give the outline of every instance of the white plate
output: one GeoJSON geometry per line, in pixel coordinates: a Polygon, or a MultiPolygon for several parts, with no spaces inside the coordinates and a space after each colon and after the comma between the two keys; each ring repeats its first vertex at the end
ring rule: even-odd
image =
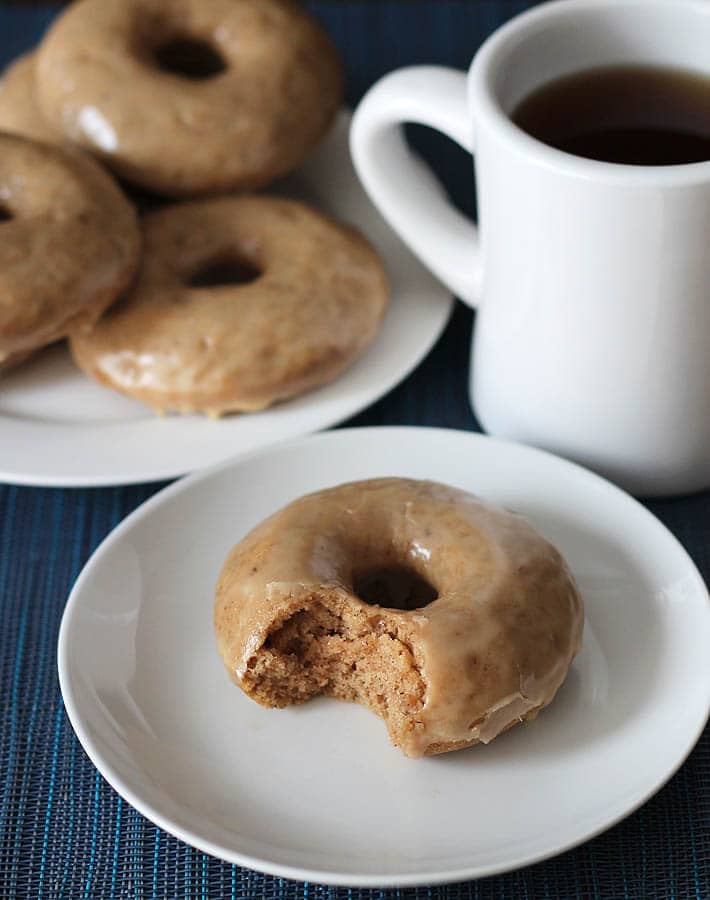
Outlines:
{"type": "Polygon", "coordinates": [[[468,433],[435,429],[384,428],[346,430],[304,438],[176,483],[140,507],[109,536],[85,567],[69,599],[58,642],[60,682],[67,711],[81,742],[98,769],[122,796],[160,827],[214,856],[284,877],[356,886],[430,884],[488,875],[540,860],[589,838],[632,811],[662,785],[679,766],[699,736],[710,706],[710,617],[707,592],[691,560],[673,536],[641,504],[599,477],[544,452],[468,433]],[[394,474],[443,480],[525,513],[562,549],[581,585],[587,612],[583,648],[554,703],[531,725],[515,729],[489,745],[425,760],[410,760],[390,746],[382,721],[360,707],[322,699],[288,710],[262,710],[229,681],[215,650],[212,628],[213,587],[228,549],[262,518],[300,494],[351,479],[394,474]]]}
{"type": "MultiPolygon", "coordinates": [[[[229,417],[216,422],[199,416],[157,418],[149,409],[91,381],[74,367],[65,345],[57,345],[0,380],[0,480],[20,484],[68,486],[93,486],[167,479],[288,438],[322,429],[353,415],[389,391],[423,359],[444,328],[452,308],[452,299],[404,246],[377,213],[360,186],[351,163],[348,148],[349,114],[342,113],[331,133],[310,161],[296,174],[275,189],[308,201],[363,230],[382,255],[393,287],[392,301],[379,335],[365,353],[334,383],[261,413],[229,417]]],[[[427,168],[422,165],[422,178],[434,179],[427,168]]]]}

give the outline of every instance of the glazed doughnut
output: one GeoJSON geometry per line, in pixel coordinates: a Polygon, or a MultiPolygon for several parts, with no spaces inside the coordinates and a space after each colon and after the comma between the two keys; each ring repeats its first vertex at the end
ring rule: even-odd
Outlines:
{"type": "Polygon", "coordinates": [[[140,250],[140,234],[135,213],[108,173],[83,153],[75,153],[15,135],[0,133],[0,361],[18,361],[34,349],[64,336],[69,328],[80,330],[100,315],[127,286],[137,267],[140,250]]]}
{"type": "Polygon", "coordinates": [[[338,55],[319,23],[290,0],[77,0],[53,25],[40,48],[37,71],[38,96],[43,115],[72,141],[96,153],[121,176],[156,192],[175,196],[260,187],[297,166],[327,130],[342,100],[342,74],[338,55]]]}
{"type": "Polygon", "coordinates": [[[147,214],[144,219],[145,254],[141,271],[133,290],[89,331],[72,335],[71,348],[77,364],[90,376],[160,411],[220,413],[258,410],[334,379],[374,337],[385,310],[389,294],[386,276],[376,253],[360,235],[300,203],[271,196],[246,196],[184,202],[147,214]]]}
{"type": "Polygon", "coordinates": [[[31,53],[20,57],[7,68],[0,79],[0,130],[21,135],[38,141],[57,143],[62,141],[61,133],[49,125],[40,113],[35,96],[35,54],[31,53]]]}
{"type": "Polygon", "coordinates": [[[555,696],[581,643],[584,609],[573,579],[559,552],[522,517],[480,501],[466,492],[437,483],[395,477],[350,483],[301,497],[259,525],[232,549],[222,569],[216,591],[214,621],[218,650],[232,679],[261,705],[281,707],[323,694],[364,704],[385,720],[392,742],[411,757],[441,753],[490,740],[516,723],[534,718],[555,696]]]}

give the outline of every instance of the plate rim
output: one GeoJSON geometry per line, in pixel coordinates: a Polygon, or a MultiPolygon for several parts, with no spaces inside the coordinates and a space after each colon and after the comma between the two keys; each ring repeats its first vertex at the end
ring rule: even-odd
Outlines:
{"type": "MultiPolygon", "coordinates": [[[[340,108],[329,131],[303,165],[308,174],[308,165],[322,153],[328,140],[338,140],[337,149],[346,154],[351,170],[352,180],[369,204],[369,214],[381,221],[383,230],[396,240],[399,252],[407,255],[409,264],[415,266],[430,279],[432,288],[440,294],[440,308],[437,324],[404,366],[398,367],[396,375],[381,382],[375,391],[367,391],[367,397],[349,405],[345,411],[333,411],[291,432],[266,439],[262,444],[244,452],[258,452],[281,442],[296,439],[330,428],[359,414],[398,387],[425,359],[439,340],[451,319],[456,301],[452,293],[435,278],[397,235],[372,203],[356,172],[349,149],[349,133],[354,110],[344,104],[340,108]]],[[[223,457],[215,462],[180,465],[173,463],[169,457],[157,462],[148,458],[138,474],[122,470],[117,475],[113,473],[87,474],[80,472],[53,474],[45,470],[39,474],[27,471],[15,460],[8,463],[0,456],[0,484],[34,487],[87,488],[146,484],[171,480],[200,471],[244,455],[238,448],[239,433],[234,429],[235,438],[223,457]]],[[[22,420],[20,427],[31,429],[28,440],[50,440],[58,433],[76,433],[77,446],[92,432],[99,431],[108,437],[128,429],[129,434],[161,419],[148,411],[147,417],[123,421],[70,423],[58,422],[45,423],[22,420]]],[[[349,365],[338,378],[292,399],[296,401],[330,387],[348,376],[349,365]]],[[[0,412],[0,433],[4,425],[9,428],[22,417],[0,412]]],[[[439,191],[444,192],[444,186],[428,168],[427,175],[439,191]]],[[[378,251],[387,267],[389,257],[378,251]]],[[[314,409],[311,405],[302,412],[306,415],[314,409]]],[[[369,347],[350,364],[356,364],[369,347]]],[[[358,225],[361,231],[367,235],[364,227],[358,225]]],[[[112,389],[105,388],[109,397],[112,389]]],[[[299,174],[297,169],[289,177],[299,174]]],[[[336,213],[335,219],[343,218],[336,213]]],[[[179,417],[181,422],[188,417],[179,417]]]]}
{"type": "Polygon", "coordinates": [[[396,434],[428,433],[517,449],[550,459],[576,471],[576,475],[634,507],[653,522],[680,553],[706,603],[706,614],[710,616],[710,595],[708,587],[690,554],[669,528],[637,499],[609,480],[578,464],[545,450],[476,432],[442,427],[385,425],[346,428],[304,435],[264,447],[207,467],[166,486],[141,503],[105,536],[87,559],[69,594],[61,620],[58,637],[57,660],[60,689],[67,716],[82,747],[97,770],[113,789],[142,815],[167,833],[215,858],[275,877],[339,887],[382,888],[436,886],[488,877],[516,870],[557,856],[591,840],[630,816],[667,784],[685,762],[697,743],[710,717],[710,687],[708,683],[705,711],[671,767],[620,812],[616,812],[588,831],[542,852],[531,852],[505,862],[468,866],[426,874],[412,873],[402,876],[387,873],[382,875],[323,870],[281,863],[220,846],[189,829],[178,826],[140,797],[102,757],[83,722],[80,710],[72,693],[68,650],[73,618],[77,613],[83,588],[101,558],[135,523],[178,494],[233,467],[247,466],[251,459],[280,454],[290,446],[326,443],[358,434],[377,436],[396,434]]]}

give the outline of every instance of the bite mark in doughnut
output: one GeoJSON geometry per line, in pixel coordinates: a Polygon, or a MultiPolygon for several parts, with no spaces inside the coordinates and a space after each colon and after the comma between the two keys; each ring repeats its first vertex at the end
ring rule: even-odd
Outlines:
{"type": "Polygon", "coordinates": [[[122,177],[158,193],[180,196],[259,188],[296,167],[328,129],[342,100],[342,71],[338,55],[324,30],[304,9],[287,0],[77,0],[54,22],[40,48],[37,67],[37,96],[44,117],[70,140],[93,152],[122,177]]]}
{"type": "Polygon", "coordinates": [[[462,491],[433,482],[384,478],[350,483],[302,497],[260,524],[232,549],[222,569],[216,591],[214,619],[218,650],[231,677],[254,701],[271,708],[300,703],[320,694],[364,704],[385,720],[392,742],[410,757],[442,753],[491,740],[515,724],[533,718],[554,698],[582,641],[583,607],[574,580],[559,552],[522,517],[487,504],[462,491]]]}

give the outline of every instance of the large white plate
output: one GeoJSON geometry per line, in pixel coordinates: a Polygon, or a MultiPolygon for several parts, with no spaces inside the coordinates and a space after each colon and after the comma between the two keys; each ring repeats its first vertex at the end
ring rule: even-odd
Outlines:
{"type": "Polygon", "coordinates": [[[593,836],[636,808],[667,780],[692,748],[707,718],[710,701],[710,617],[707,592],[694,565],[674,537],[640,504],[601,478],[544,452],[468,433],[432,429],[386,428],[346,430],[304,438],[178,482],[143,505],[108,537],[85,567],[69,599],[59,638],[59,677],[69,718],[91,759],[120,795],[162,828],[216,857],[289,878],[360,886],[436,883],[492,874],[548,857],[593,836]],[[351,479],[393,474],[444,480],[527,514],[564,552],[582,588],[587,614],[582,650],[554,703],[531,725],[515,729],[489,745],[414,762],[390,746],[382,721],[360,707],[322,699],[288,710],[263,710],[230,683],[215,649],[212,628],[213,587],[227,550],[263,517],[300,494],[351,479]]]}
{"type": "MultiPolygon", "coordinates": [[[[49,349],[33,361],[0,379],[0,481],[38,485],[79,486],[129,483],[170,478],[276,442],[323,428],[349,417],[381,397],[411,371],[427,353],[447,323],[452,307],[451,297],[402,244],[377,213],[360,186],[350,160],[347,140],[350,116],[343,112],[330,135],[299,173],[277,186],[276,190],[308,200],[342,220],[358,226],[383,256],[393,288],[392,302],[379,335],[367,351],[334,383],[261,413],[229,417],[216,422],[199,416],[158,418],[145,407],[94,383],[76,369],[64,344],[49,349]]],[[[422,178],[434,178],[422,165],[422,178]]]]}

